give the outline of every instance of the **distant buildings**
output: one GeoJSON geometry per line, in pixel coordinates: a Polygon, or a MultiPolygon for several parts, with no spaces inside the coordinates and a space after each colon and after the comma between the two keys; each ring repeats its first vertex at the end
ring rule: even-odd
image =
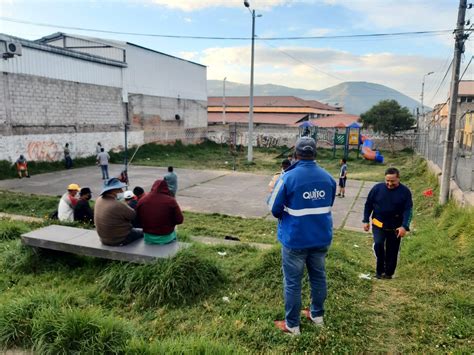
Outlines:
{"type": "Polygon", "coordinates": [[[202,140],[207,135],[207,87],[205,66],[136,45],[132,43],[60,33],[56,33],[35,41],[31,41],[6,35],[0,35],[0,48],[3,43],[16,43],[21,49],[21,55],[0,61],[0,131],[2,135],[0,142],[0,159],[14,160],[21,154],[25,154],[28,160],[61,160],[64,143],[69,142],[73,156],[87,156],[95,153],[95,145],[99,140],[108,149],[124,147],[124,125],[128,120],[128,144],[139,144],[151,142],[173,142],[177,139],[190,142],[202,140]]]}
{"type": "MultiPolygon", "coordinates": [[[[291,96],[255,96],[254,101],[254,113],[253,118],[255,135],[253,144],[257,146],[293,145],[298,133],[298,128],[303,122],[308,121],[314,126],[325,128],[344,128],[359,120],[359,116],[343,113],[342,108],[329,105],[313,100],[306,100],[291,96]]],[[[237,144],[247,145],[247,131],[249,116],[249,97],[242,97],[233,96],[229,97],[208,97],[208,129],[209,139],[219,142],[226,142],[232,134],[237,135],[237,144]],[[236,132],[231,132],[232,128],[236,132]]]]}

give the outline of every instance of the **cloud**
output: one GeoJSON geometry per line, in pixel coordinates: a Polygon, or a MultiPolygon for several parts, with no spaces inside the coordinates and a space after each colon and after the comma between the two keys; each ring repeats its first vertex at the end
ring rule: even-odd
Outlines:
{"type": "MultiPolygon", "coordinates": [[[[265,84],[269,83],[299,88],[319,90],[346,81],[368,81],[392,87],[415,99],[419,99],[422,77],[427,71],[436,70],[443,66],[444,59],[415,55],[400,55],[387,52],[383,53],[367,53],[359,55],[344,51],[326,48],[289,47],[269,48],[257,44],[255,60],[255,84],[265,84]]],[[[208,66],[208,79],[214,79],[219,80],[226,76],[229,81],[244,83],[249,83],[250,61],[250,49],[247,45],[240,47],[209,48],[198,54],[194,59],[208,66]]],[[[431,79],[430,92],[425,91],[425,97],[433,94],[437,85],[431,83],[440,81],[443,73],[436,73],[431,79]]],[[[440,90],[440,95],[445,95],[444,90],[440,90]]]]}
{"type": "Polygon", "coordinates": [[[334,31],[328,28],[313,28],[309,30],[308,30],[305,35],[308,36],[315,36],[315,37],[319,36],[323,36],[328,34],[334,31]]]}
{"type": "Polygon", "coordinates": [[[179,57],[188,60],[193,60],[197,58],[199,54],[199,52],[193,51],[182,51],[180,52],[179,53],[179,57]]]}
{"type": "Polygon", "coordinates": [[[374,30],[374,28],[387,29],[399,28],[432,30],[441,29],[454,29],[456,25],[457,13],[457,5],[452,1],[447,1],[442,3],[439,1],[419,1],[407,0],[403,1],[397,0],[359,0],[355,1],[339,0],[323,0],[323,2],[329,5],[345,7],[350,11],[358,13],[354,17],[361,28],[374,30]]]}
{"type": "Polygon", "coordinates": [[[188,23],[191,23],[192,21],[192,19],[188,17],[185,17],[183,20],[188,23]]]}
{"type": "MultiPolygon", "coordinates": [[[[137,0],[141,3],[162,6],[172,9],[176,9],[187,12],[199,10],[212,7],[220,7],[243,8],[243,1],[239,0],[137,0]]],[[[268,10],[277,6],[290,6],[296,2],[295,0],[249,0],[253,8],[260,10],[268,10]]],[[[298,0],[302,2],[306,0],[298,0]]]]}

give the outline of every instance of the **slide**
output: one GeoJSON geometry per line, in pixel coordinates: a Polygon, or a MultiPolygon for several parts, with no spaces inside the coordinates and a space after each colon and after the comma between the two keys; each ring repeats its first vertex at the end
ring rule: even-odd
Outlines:
{"type": "Polygon", "coordinates": [[[373,148],[374,144],[372,140],[369,139],[365,136],[361,136],[362,146],[361,150],[362,154],[363,157],[368,160],[373,160],[380,163],[383,163],[384,159],[384,158],[380,153],[379,151],[374,151],[373,148]]]}

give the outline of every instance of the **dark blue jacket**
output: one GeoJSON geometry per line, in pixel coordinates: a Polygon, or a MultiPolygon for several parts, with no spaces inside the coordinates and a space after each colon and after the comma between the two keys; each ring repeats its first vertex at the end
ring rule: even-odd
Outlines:
{"type": "Polygon", "coordinates": [[[370,191],[365,204],[363,223],[369,223],[369,219],[372,213],[372,219],[375,218],[384,224],[383,225],[382,229],[395,229],[402,226],[407,230],[409,230],[412,214],[413,205],[411,192],[405,185],[401,184],[394,189],[388,189],[385,183],[378,183],[370,191]]]}
{"type": "Polygon", "coordinates": [[[279,219],[278,232],[278,240],[286,247],[292,249],[300,249],[316,247],[326,247],[330,245],[332,240],[332,221],[331,208],[334,202],[336,190],[336,183],[332,177],[312,160],[299,160],[287,169],[277,182],[268,202],[269,208],[274,216],[279,219]]]}

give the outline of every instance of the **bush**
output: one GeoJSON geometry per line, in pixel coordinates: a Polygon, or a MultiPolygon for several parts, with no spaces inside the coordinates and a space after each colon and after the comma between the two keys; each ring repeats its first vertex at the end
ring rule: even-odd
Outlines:
{"type": "Polygon", "coordinates": [[[194,247],[181,251],[174,257],[146,265],[115,264],[106,269],[99,282],[101,290],[112,290],[119,293],[126,293],[127,296],[135,298],[144,306],[155,306],[165,304],[180,305],[193,303],[209,293],[225,281],[224,275],[215,262],[201,257],[194,247]]]}
{"type": "Polygon", "coordinates": [[[259,256],[255,263],[254,267],[247,273],[247,277],[251,280],[258,280],[264,283],[265,287],[273,288],[274,287],[281,287],[283,274],[282,272],[281,253],[281,248],[277,246],[265,252],[259,256]]]}
{"type": "Polygon", "coordinates": [[[0,220],[0,240],[11,240],[20,238],[21,235],[29,231],[31,230],[26,226],[26,225],[21,222],[17,221],[4,220],[0,220]]]}
{"type": "Polygon", "coordinates": [[[100,354],[111,354],[124,353],[125,346],[133,334],[131,326],[123,321],[105,315],[100,311],[92,309],[74,309],[64,308],[59,311],[50,308],[46,308],[36,313],[33,323],[33,327],[32,336],[34,340],[34,350],[43,354],[95,353],[100,354]]]}

